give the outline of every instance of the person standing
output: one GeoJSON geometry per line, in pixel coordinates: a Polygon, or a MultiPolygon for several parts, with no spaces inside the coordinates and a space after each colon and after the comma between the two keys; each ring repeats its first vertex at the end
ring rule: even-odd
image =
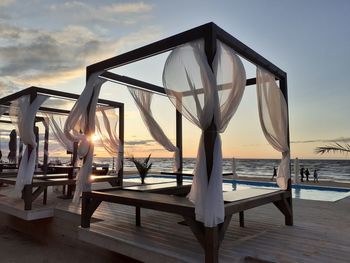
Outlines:
{"type": "Polygon", "coordinates": [[[302,182],[304,181],[304,169],[303,166],[300,170],[301,183],[302,182]]]}
{"type": "Polygon", "coordinates": [[[318,184],[318,174],[316,168],[314,171],[313,177],[314,175],[314,182],[316,183],[317,182],[318,184]]]}
{"type": "Polygon", "coordinates": [[[277,176],[277,170],[275,166],[273,169],[273,174],[271,180],[272,182],[275,176],[276,178],[277,176]]]}
{"type": "Polygon", "coordinates": [[[308,169],[308,167],[305,171],[306,181],[309,182],[309,177],[310,173],[308,169]]]}

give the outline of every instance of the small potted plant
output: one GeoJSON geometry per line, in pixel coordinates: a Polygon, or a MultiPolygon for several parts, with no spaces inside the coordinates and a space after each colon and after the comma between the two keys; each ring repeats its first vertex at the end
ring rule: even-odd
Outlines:
{"type": "Polygon", "coordinates": [[[140,161],[136,159],[132,156],[130,159],[135,165],[139,173],[139,175],[141,179],[141,184],[145,184],[145,179],[147,175],[149,170],[151,169],[152,165],[152,163],[148,164],[151,156],[151,153],[144,161],[140,161]]]}

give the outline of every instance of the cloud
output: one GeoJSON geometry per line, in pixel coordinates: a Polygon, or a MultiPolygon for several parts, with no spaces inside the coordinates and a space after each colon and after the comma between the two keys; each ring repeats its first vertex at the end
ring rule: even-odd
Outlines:
{"type": "Polygon", "coordinates": [[[330,139],[322,139],[306,140],[292,141],[290,142],[294,144],[307,143],[336,143],[334,142],[346,143],[350,142],[350,137],[338,137],[340,138],[330,139]]]}
{"type": "Polygon", "coordinates": [[[3,78],[3,80],[0,79],[0,97],[6,96],[10,94],[14,93],[20,90],[21,89],[17,87],[17,85],[10,80],[7,80],[7,78],[3,78]]]}
{"type": "MultiPolygon", "coordinates": [[[[159,36],[159,30],[153,27],[145,28],[120,38],[106,38],[82,26],[75,26],[71,25],[57,31],[39,30],[16,27],[11,25],[0,23],[0,78],[5,79],[13,84],[10,86],[18,86],[25,87],[33,85],[38,86],[52,85],[64,82],[82,75],[85,73],[85,66],[115,55],[140,44],[154,40],[159,36]]],[[[2,81],[1,86],[8,85],[2,81]]]]}
{"type": "Polygon", "coordinates": [[[131,141],[125,142],[125,146],[129,146],[144,145],[148,145],[153,144],[156,142],[153,140],[133,140],[135,141],[131,141]]]}
{"type": "Polygon", "coordinates": [[[125,3],[116,3],[107,5],[93,4],[89,4],[84,2],[76,1],[71,1],[73,2],[68,2],[50,5],[47,10],[53,15],[64,16],[73,22],[78,23],[90,23],[94,21],[101,22],[112,22],[118,24],[131,25],[141,21],[147,20],[151,17],[150,13],[153,9],[152,5],[143,2],[125,3]]]}
{"type": "Polygon", "coordinates": [[[14,3],[15,3],[15,0],[1,0],[0,3],[0,7],[5,7],[9,6],[14,3]]]}
{"type": "Polygon", "coordinates": [[[137,2],[133,3],[123,3],[113,4],[109,6],[103,7],[102,11],[120,14],[121,13],[139,13],[148,12],[152,10],[152,6],[143,2],[137,2]]]}

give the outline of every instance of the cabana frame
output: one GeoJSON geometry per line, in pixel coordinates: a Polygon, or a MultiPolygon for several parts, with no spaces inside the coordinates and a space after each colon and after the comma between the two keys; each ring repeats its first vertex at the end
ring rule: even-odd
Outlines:
{"type": "MultiPolygon", "coordinates": [[[[73,168],[68,171],[68,176],[66,179],[61,175],[51,176],[45,177],[47,172],[48,160],[48,156],[44,154],[43,172],[44,176],[34,176],[33,181],[31,185],[25,185],[23,191],[23,197],[25,205],[25,210],[31,210],[32,202],[44,191],[44,196],[43,203],[46,204],[46,190],[48,186],[61,185],[67,185],[67,193],[62,197],[67,198],[72,198],[74,189],[75,182],[73,168]]],[[[11,94],[0,99],[0,105],[6,106],[10,106],[12,101],[16,100],[23,96],[30,95],[33,101],[39,94],[64,100],[77,100],[80,95],[71,93],[49,89],[33,86],[31,86],[18,92],[11,94]]],[[[124,103],[102,99],[98,99],[98,106],[105,106],[118,109],[119,113],[119,140],[124,144],[124,103]]],[[[114,186],[121,186],[123,177],[123,163],[118,173],[117,178],[113,178],[110,176],[101,176],[94,179],[93,182],[109,181],[114,186]]],[[[44,107],[40,107],[37,113],[41,112],[64,115],[68,115],[71,111],[48,106],[44,107]]],[[[49,136],[49,128],[46,124],[43,117],[37,116],[35,118],[35,122],[42,122],[45,129],[44,138],[47,143],[49,136]]],[[[0,182],[11,184],[15,184],[16,182],[15,178],[0,178],[0,182]]],[[[74,142],[74,147],[72,162],[74,165],[77,160],[77,144],[74,142]]],[[[44,146],[44,151],[48,151],[48,145],[46,142],[44,146]]],[[[10,122],[1,120],[5,123],[12,123],[10,122]]]]}
{"type": "MultiPolygon", "coordinates": [[[[102,61],[94,64],[87,67],[87,80],[92,73],[103,72],[99,77],[115,82],[156,93],[165,94],[164,88],[153,84],[128,77],[119,75],[109,71],[116,68],[169,51],[183,44],[200,39],[204,40],[204,48],[210,67],[216,52],[216,41],[219,40],[234,50],[237,54],[259,67],[273,74],[278,81],[280,88],[288,106],[287,84],[287,75],[284,71],[213,23],[208,23],[203,25],[128,52],[102,61]]],[[[285,215],[285,221],[286,225],[293,225],[292,199],[291,190],[291,183],[289,178],[288,190],[280,190],[278,194],[273,194],[268,198],[260,198],[250,199],[225,205],[225,222],[215,227],[204,227],[203,224],[194,220],[194,211],[192,214],[190,227],[204,248],[206,262],[218,262],[218,254],[220,243],[233,213],[239,212],[243,221],[243,211],[266,203],[266,201],[274,203],[279,210],[285,215]]],[[[114,197],[109,194],[91,192],[93,193],[85,192],[83,196],[82,227],[89,227],[89,220],[95,210],[102,201],[121,203],[136,206],[141,206],[142,201],[137,198],[121,197],[122,193],[114,197]]],[[[210,126],[204,133],[205,148],[208,176],[211,172],[213,163],[213,150],[216,134],[210,131],[215,130],[214,121],[210,126]]],[[[182,165],[182,117],[180,112],[176,111],[176,145],[180,151],[180,159],[182,165]]],[[[256,84],[256,78],[248,79],[246,85],[252,85],[256,84]]],[[[156,209],[157,203],[151,203],[144,207],[156,209]]],[[[289,147],[289,123],[287,138],[289,147]]],[[[151,200],[154,197],[149,192],[151,200]]],[[[181,178],[178,178],[178,182],[181,182],[181,178]]]]}

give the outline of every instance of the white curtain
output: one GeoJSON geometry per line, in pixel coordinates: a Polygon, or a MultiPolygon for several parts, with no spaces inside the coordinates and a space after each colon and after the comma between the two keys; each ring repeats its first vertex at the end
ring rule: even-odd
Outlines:
{"type": "Polygon", "coordinates": [[[277,172],[277,183],[280,188],[287,189],[288,184],[288,180],[290,177],[290,152],[288,142],[288,110],[286,101],[280,89],[276,83],[275,76],[272,74],[258,67],[257,70],[257,94],[260,123],[265,137],[273,148],[282,153],[282,159],[277,172]]]}
{"type": "Polygon", "coordinates": [[[212,227],[224,221],[224,206],[222,188],[222,155],[220,133],[224,132],[230,120],[234,114],[242,98],[246,81],[245,71],[242,62],[232,49],[217,40],[217,48],[215,57],[212,64],[212,70],[208,63],[204,50],[204,46],[202,41],[197,41],[182,46],[172,51],[166,62],[163,73],[163,82],[167,95],[180,112],[190,121],[196,125],[203,131],[200,139],[193,181],[189,198],[195,205],[196,220],[203,222],[205,226],[212,227]],[[213,152],[213,163],[211,175],[207,174],[206,160],[204,142],[204,132],[211,124],[213,120],[215,125],[213,132],[216,136],[213,152]]]}
{"type": "Polygon", "coordinates": [[[171,142],[154,118],[151,109],[152,95],[154,94],[139,89],[135,89],[131,87],[128,87],[130,93],[134,99],[139,111],[142,118],[152,137],[167,150],[174,153],[174,165],[173,169],[175,172],[179,170],[180,166],[179,149],[175,146],[171,142]]]}
{"type": "Polygon", "coordinates": [[[41,105],[48,97],[41,95],[37,95],[33,102],[30,102],[30,95],[26,95],[19,98],[11,103],[9,114],[10,114],[13,124],[14,124],[23,143],[26,147],[23,155],[21,161],[18,172],[17,179],[16,177],[15,193],[19,196],[21,195],[24,185],[31,184],[35,168],[36,160],[37,153],[35,136],[34,131],[34,127],[36,114],[41,105]],[[29,154],[29,146],[30,146],[32,150],[29,154]]]}
{"type": "Polygon", "coordinates": [[[50,128],[50,130],[53,135],[58,142],[64,149],[68,151],[73,152],[73,142],[68,139],[64,132],[64,126],[62,122],[62,116],[59,116],[51,114],[45,114],[45,121],[50,128]]]}
{"type": "Polygon", "coordinates": [[[118,115],[116,114],[114,109],[106,111],[105,107],[97,107],[96,118],[96,123],[97,131],[99,135],[101,142],[106,151],[112,156],[116,156],[116,170],[117,172],[122,168],[123,146],[120,141],[118,135],[117,129],[118,123],[118,115]],[[102,120],[99,120],[99,114],[102,120]]]}
{"type": "Polygon", "coordinates": [[[107,80],[99,79],[100,72],[90,75],[85,88],[73,107],[66,121],[64,128],[64,132],[67,138],[73,142],[79,142],[78,147],[78,154],[80,158],[84,158],[84,162],[78,173],[75,192],[74,195],[73,202],[78,203],[82,192],[91,190],[91,185],[89,181],[92,166],[94,147],[91,138],[95,131],[95,123],[96,107],[101,86],[107,80]]]}

